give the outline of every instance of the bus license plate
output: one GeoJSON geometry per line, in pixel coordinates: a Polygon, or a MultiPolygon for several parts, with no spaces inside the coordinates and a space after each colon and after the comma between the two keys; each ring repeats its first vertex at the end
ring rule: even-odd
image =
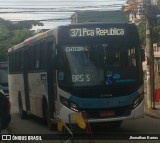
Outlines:
{"type": "Polygon", "coordinates": [[[115,115],[114,111],[101,111],[100,113],[100,117],[111,117],[115,115]]]}

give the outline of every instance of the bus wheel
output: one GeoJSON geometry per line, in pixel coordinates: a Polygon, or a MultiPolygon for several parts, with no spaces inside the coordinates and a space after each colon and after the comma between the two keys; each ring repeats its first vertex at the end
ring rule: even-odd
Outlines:
{"type": "Polygon", "coordinates": [[[44,121],[47,125],[50,130],[56,130],[57,128],[57,126],[55,122],[54,124],[51,120],[51,119],[48,107],[46,102],[47,101],[43,102],[43,109],[42,107],[43,111],[43,119],[44,121]]]}
{"type": "Polygon", "coordinates": [[[19,112],[21,119],[27,119],[27,115],[25,111],[23,110],[23,106],[20,94],[18,97],[19,108],[19,112]]]}
{"type": "Polygon", "coordinates": [[[48,112],[47,119],[47,125],[50,130],[56,130],[57,129],[54,123],[51,121],[49,113],[48,112]]]}

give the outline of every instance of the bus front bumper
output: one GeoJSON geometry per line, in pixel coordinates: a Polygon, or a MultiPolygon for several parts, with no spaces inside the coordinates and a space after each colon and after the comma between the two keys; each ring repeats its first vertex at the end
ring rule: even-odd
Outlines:
{"type": "MultiPolygon", "coordinates": [[[[102,122],[117,121],[125,120],[134,119],[143,118],[144,116],[144,99],[136,108],[132,110],[130,115],[128,116],[120,116],[114,117],[98,118],[88,118],[88,122],[91,123],[98,123],[102,122]]],[[[62,106],[60,110],[60,114],[59,114],[61,118],[64,121],[62,122],[69,123],[74,121],[71,118],[72,116],[75,112],[71,110],[65,106],[62,106]]]]}
{"type": "Polygon", "coordinates": [[[110,117],[103,119],[105,118],[101,119],[97,118],[98,119],[93,118],[95,119],[89,119],[87,120],[91,123],[102,122],[117,121],[126,120],[134,119],[143,118],[145,114],[144,113],[144,99],[136,108],[132,110],[130,115],[128,116],[124,116],[114,117],[110,117]]]}

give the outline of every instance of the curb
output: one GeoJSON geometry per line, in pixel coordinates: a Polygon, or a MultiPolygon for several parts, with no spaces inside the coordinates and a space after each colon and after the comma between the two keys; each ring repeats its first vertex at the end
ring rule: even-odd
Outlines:
{"type": "Polygon", "coordinates": [[[157,116],[152,113],[149,113],[145,112],[145,115],[156,119],[160,119],[160,116],[157,116]]]}

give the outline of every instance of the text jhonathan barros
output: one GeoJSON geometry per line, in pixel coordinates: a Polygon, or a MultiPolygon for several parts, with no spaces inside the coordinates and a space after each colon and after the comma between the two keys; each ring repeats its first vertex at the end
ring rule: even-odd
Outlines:
{"type": "Polygon", "coordinates": [[[130,138],[128,139],[135,140],[158,140],[159,138],[155,136],[130,136],[130,138]]]}

